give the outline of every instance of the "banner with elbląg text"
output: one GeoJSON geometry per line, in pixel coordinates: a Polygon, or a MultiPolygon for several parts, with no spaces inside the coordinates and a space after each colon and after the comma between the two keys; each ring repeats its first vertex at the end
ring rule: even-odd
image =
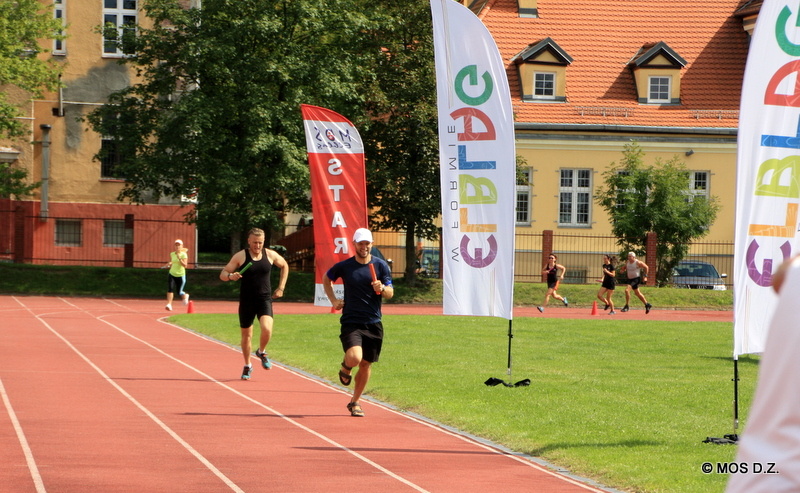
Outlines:
{"type": "Polygon", "coordinates": [[[512,107],[505,67],[493,38],[480,20],[467,8],[452,0],[431,0],[433,23],[438,105],[441,188],[442,192],[443,296],[444,313],[450,315],[492,316],[512,319],[513,304],[516,160],[512,107]]]}
{"type": "MultiPolygon", "coordinates": [[[[351,122],[336,112],[316,106],[300,105],[303,116],[310,170],[315,251],[315,288],[314,305],[319,306],[331,306],[323,287],[323,276],[332,265],[353,255],[351,240],[356,229],[368,227],[364,150],[363,143],[358,132],[351,122]]],[[[340,279],[334,286],[337,296],[343,297],[340,279]]]]}
{"type": "Polygon", "coordinates": [[[734,284],[734,358],[741,354],[760,353],[764,349],[771,318],[778,299],[771,286],[773,275],[780,264],[798,253],[798,208],[800,202],[800,4],[795,0],[765,0],[761,8],[751,43],[743,83],[740,109],[738,142],[734,284]]]}

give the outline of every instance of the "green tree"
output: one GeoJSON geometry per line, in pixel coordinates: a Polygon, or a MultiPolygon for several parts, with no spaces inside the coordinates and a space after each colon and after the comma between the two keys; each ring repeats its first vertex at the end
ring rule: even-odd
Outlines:
{"type": "Polygon", "coordinates": [[[350,50],[350,43],[364,28],[361,15],[353,10],[350,0],[204,0],[201,9],[185,9],[180,0],[145,0],[142,7],[153,27],[138,26],[135,39],[120,40],[132,54],[121,61],[136,68],[140,82],[111,95],[108,103],[87,117],[96,132],[115,138],[122,159],[116,172],[127,180],[120,198],[140,202],[153,198],[197,194],[196,220],[211,233],[231,234],[235,238],[253,224],[269,230],[280,227],[285,211],[308,211],[308,170],[300,103],[317,104],[341,111],[358,106],[363,94],[356,89],[363,79],[357,54],[350,50]]]}
{"type": "Polygon", "coordinates": [[[367,33],[365,51],[371,54],[375,85],[370,89],[366,107],[370,118],[365,136],[370,204],[378,209],[378,214],[370,219],[376,228],[405,230],[406,280],[413,286],[416,278],[416,254],[415,247],[417,238],[435,239],[440,236],[435,221],[441,207],[439,171],[438,130],[431,17],[428,1],[391,1],[365,3],[365,7],[373,10],[370,17],[377,22],[376,31],[367,33]]]}
{"type": "MultiPolygon", "coordinates": [[[[62,27],[60,21],[53,18],[52,6],[46,6],[37,0],[0,1],[0,138],[25,136],[26,125],[18,118],[22,115],[19,107],[9,100],[8,92],[11,87],[16,87],[35,97],[40,97],[44,89],[53,90],[58,87],[60,68],[51,60],[42,59],[39,55],[48,51],[41,46],[63,37],[59,31],[62,27]]],[[[30,194],[39,184],[27,184],[27,171],[19,169],[13,169],[8,165],[0,165],[0,197],[8,197],[12,195],[22,196],[30,194]]]]}
{"type": "Polygon", "coordinates": [[[657,260],[656,281],[660,286],[670,282],[673,267],[687,255],[690,242],[706,235],[720,208],[715,197],[706,198],[691,193],[689,172],[677,156],[664,162],[657,158],[653,165],[646,165],[643,158],[645,154],[636,141],[625,145],[622,160],[619,165],[612,163],[609,169],[603,173],[605,184],[597,189],[596,201],[604,208],[611,218],[613,234],[617,237],[622,252],[633,251],[643,255],[645,248],[646,233],[653,232],[657,235],[657,260]]]}

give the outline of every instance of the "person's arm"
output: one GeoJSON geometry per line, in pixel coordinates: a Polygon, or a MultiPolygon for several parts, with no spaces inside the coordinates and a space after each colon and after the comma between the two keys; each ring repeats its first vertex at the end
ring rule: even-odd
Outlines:
{"type": "Polygon", "coordinates": [[[272,257],[271,261],[274,266],[280,268],[280,273],[278,287],[274,291],[273,298],[279,298],[283,296],[289,273],[289,266],[285,259],[279,253],[269,250],[270,254],[272,257]]]}
{"type": "Polygon", "coordinates": [[[188,256],[185,252],[181,255],[178,255],[178,258],[183,268],[188,268],[188,256]]]}
{"type": "Polygon", "coordinates": [[[382,288],[381,294],[382,298],[388,300],[392,299],[392,298],[394,294],[393,286],[391,285],[383,285],[382,288]]]}
{"type": "Polygon", "coordinates": [[[561,265],[562,264],[557,264],[556,267],[559,271],[560,272],[559,276],[559,280],[563,280],[566,270],[565,266],[561,265]]]}
{"type": "Polygon", "coordinates": [[[643,276],[641,277],[646,278],[648,277],[649,269],[648,265],[646,264],[642,261],[638,261],[639,267],[644,270],[643,276]]]}
{"type": "Polygon", "coordinates": [[[323,274],[323,287],[326,294],[334,309],[338,310],[342,309],[345,300],[337,299],[333,287],[333,281],[329,278],[327,274],[323,274]]]}
{"type": "Polygon", "coordinates": [[[372,284],[373,288],[376,293],[379,293],[382,298],[387,300],[392,298],[394,293],[392,284],[384,284],[384,281],[391,283],[391,275],[387,265],[386,267],[382,266],[380,268],[382,272],[385,268],[386,270],[384,275],[383,271],[381,274],[372,284]]]}
{"type": "Polygon", "coordinates": [[[237,271],[244,261],[245,257],[244,251],[243,250],[233,255],[230,261],[221,271],[219,277],[224,282],[231,281],[235,281],[243,277],[237,271]]]}

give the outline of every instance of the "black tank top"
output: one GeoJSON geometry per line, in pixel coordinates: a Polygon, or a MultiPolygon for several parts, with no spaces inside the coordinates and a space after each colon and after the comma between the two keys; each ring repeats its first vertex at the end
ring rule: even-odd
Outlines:
{"type": "Polygon", "coordinates": [[[557,279],[557,274],[558,270],[555,264],[552,268],[547,270],[547,282],[550,284],[555,283],[557,279]]]}
{"type": "Polygon", "coordinates": [[[271,299],[271,271],[272,265],[268,257],[266,249],[263,250],[261,259],[257,261],[253,261],[249,249],[245,249],[245,262],[239,270],[243,269],[249,263],[253,263],[242,275],[240,290],[240,299],[264,298],[271,299]]]}

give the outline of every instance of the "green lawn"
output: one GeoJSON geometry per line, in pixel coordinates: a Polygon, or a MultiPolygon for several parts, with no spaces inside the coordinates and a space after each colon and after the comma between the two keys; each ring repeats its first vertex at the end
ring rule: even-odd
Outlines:
{"type": "MultiPolygon", "coordinates": [[[[733,432],[732,323],[716,323],[518,318],[513,321],[513,376],[506,375],[508,350],[508,321],[498,318],[397,315],[384,317],[386,336],[383,354],[367,390],[369,396],[552,463],[616,489],[646,492],[723,492],[726,476],[701,473],[701,464],[733,461],[736,447],[701,443],[708,436],[720,436],[733,432]],[[514,382],[530,377],[530,387],[487,387],[483,382],[491,376],[514,382]]],[[[269,349],[274,360],[335,381],[342,354],[338,339],[338,316],[322,315],[282,315],[277,318],[274,338],[269,349]]],[[[174,322],[238,345],[238,323],[234,315],[191,315],[172,316],[174,322]]],[[[757,357],[740,358],[740,417],[747,415],[757,374],[757,357]]]]}

